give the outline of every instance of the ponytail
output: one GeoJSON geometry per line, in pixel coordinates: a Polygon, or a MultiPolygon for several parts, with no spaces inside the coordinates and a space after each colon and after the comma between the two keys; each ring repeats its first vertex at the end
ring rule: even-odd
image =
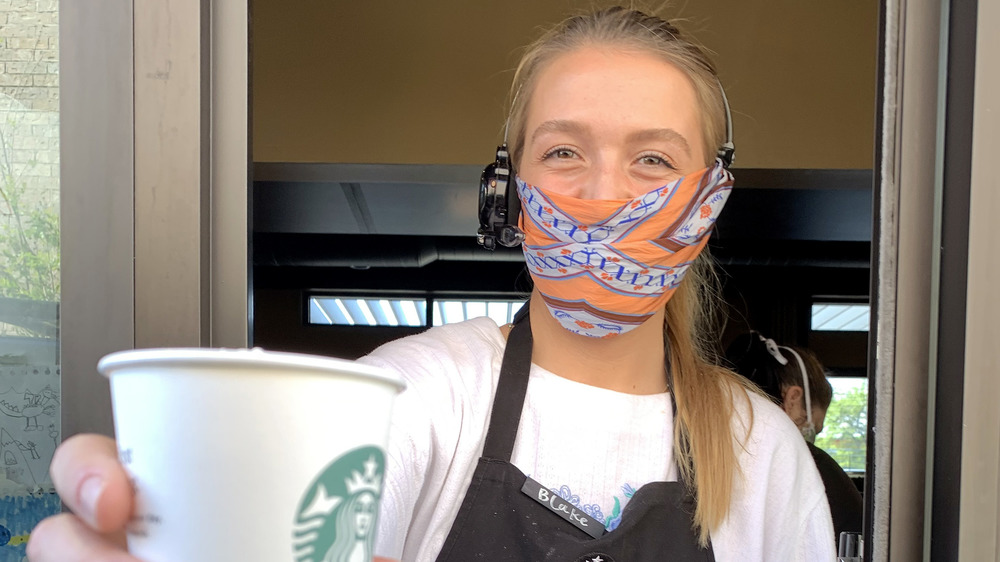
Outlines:
{"type": "MultiPolygon", "coordinates": [[[[736,479],[741,476],[736,456],[736,441],[732,423],[736,395],[750,403],[746,380],[731,371],[715,364],[709,351],[712,347],[705,338],[714,331],[709,330],[711,313],[701,304],[715,299],[717,285],[707,252],[702,253],[666,306],[665,332],[671,387],[677,411],[674,427],[674,456],[682,478],[692,490],[696,505],[694,524],[701,546],[708,546],[710,530],[718,527],[728,515],[736,479]]],[[[752,410],[748,408],[751,413],[747,431],[752,423],[752,410]]]]}

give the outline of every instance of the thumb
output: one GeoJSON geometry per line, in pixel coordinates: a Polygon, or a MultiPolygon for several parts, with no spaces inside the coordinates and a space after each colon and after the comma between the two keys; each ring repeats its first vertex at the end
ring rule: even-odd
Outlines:
{"type": "Polygon", "coordinates": [[[133,504],[133,491],[128,475],[118,460],[117,448],[113,439],[102,435],[80,434],[66,440],[55,452],[50,471],[55,488],[63,502],[92,528],[100,532],[105,533],[123,529],[132,512],[133,504]]]}

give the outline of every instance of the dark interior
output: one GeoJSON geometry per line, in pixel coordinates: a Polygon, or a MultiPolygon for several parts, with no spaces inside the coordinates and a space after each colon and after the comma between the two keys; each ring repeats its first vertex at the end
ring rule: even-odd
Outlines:
{"type": "MultiPolygon", "coordinates": [[[[254,171],[253,224],[253,344],[261,347],[353,358],[365,354],[379,344],[411,333],[414,328],[322,326],[306,324],[306,295],[318,293],[425,296],[526,296],[531,289],[519,250],[502,248],[493,253],[479,248],[475,240],[479,169],[473,166],[256,163],[254,171]]],[[[812,347],[826,366],[839,374],[865,376],[866,334],[809,331],[810,306],[814,299],[851,302],[868,301],[872,203],[870,170],[795,170],[735,169],[736,186],[710,242],[711,253],[718,264],[725,303],[725,326],[718,341],[721,349],[737,334],[752,327],[779,341],[812,347]]]]}

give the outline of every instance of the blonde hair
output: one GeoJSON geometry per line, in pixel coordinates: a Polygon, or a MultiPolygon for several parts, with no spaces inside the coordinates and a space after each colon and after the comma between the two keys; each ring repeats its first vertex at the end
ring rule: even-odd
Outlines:
{"type": "Polygon", "coordinates": [[[513,163],[518,163],[522,154],[526,130],[526,110],[540,72],[547,64],[560,55],[589,46],[604,46],[653,53],[683,71],[690,79],[699,105],[707,165],[714,161],[718,150],[726,140],[725,102],[713,63],[699,46],[682,36],[677,28],[661,18],[621,7],[614,7],[589,14],[570,17],[528,46],[515,71],[511,91],[511,108],[508,119],[508,145],[513,163]]]}
{"type": "MultiPolygon", "coordinates": [[[[696,501],[694,525],[702,545],[707,545],[710,530],[716,528],[728,515],[735,479],[739,475],[733,431],[734,391],[747,398],[747,382],[736,374],[715,364],[709,350],[715,346],[708,341],[710,313],[704,305],[713,275],[708,255],[701,255],[666,305],[665,336],[672,391],[677,410],[674,428],[674,455],[681,474],[692,490],[696,501]]],[[[654,53],[684,72],[694,87],[699,105],[708,164],[714,160],[718,149],[726,139],[725,107],[714,66],[702,49],[682,36],[675,26],[657,17],[619,6],[567,19],[528,47],[516,70],[512,87],[508,145],[513,163],[521,160],[526,130],[526,110],[539,74],[555,57],[588,46],[608,47],[654,53]]]]}
{"type": "Polygon", "coordinates": [[[752,424],[752,411],[749,407],[748,392],[761,393],[741,376],[716,364],[715,345],[709,338],[715,334],[712,303],[717,302],[717,278],[706,250],[695,262],[666,306],[665,335],[670,374],[677,413],[674,426],[674,454],[681,476],[693,490],[696,503],[694,522],[702,546],[707,544],[709,531],[717,527],[728,516],[736,478],[741,476],[736,456],[737,437],[745,439],[746,435],[734,436],[734,397],[736,392],[747,401],[750,414],[745,426],[747,434],[752,424]]]}

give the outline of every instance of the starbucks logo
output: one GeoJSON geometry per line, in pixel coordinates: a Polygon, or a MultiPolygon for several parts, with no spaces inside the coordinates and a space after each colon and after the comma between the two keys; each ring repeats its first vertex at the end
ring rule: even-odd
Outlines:
{"type": "Polygon", "coordinates": [[[346,562],[367,561],[371,559],[378,504],[381,492],[384,469],[384,453],[379,447],[367,446],[349,452],[330,463],[313,481],[303,495],[298,507],[293,529],[292,544],[296,562],[346,562]]]}

